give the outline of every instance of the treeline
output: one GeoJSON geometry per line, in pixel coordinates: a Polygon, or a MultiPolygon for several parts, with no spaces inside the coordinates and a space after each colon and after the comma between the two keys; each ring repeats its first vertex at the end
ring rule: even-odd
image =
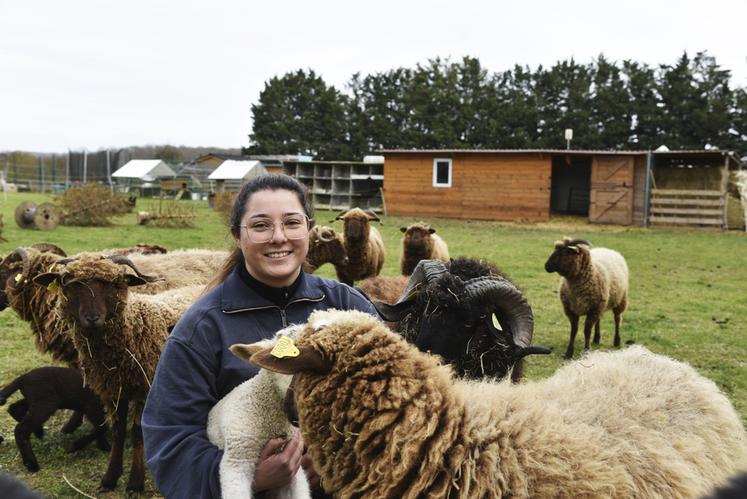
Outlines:
{"type": "Polygon", "coordinates": [[[713,57],[702,51],[692,58],[685,53],[673,64],[654,67],[634,61],[610,62],[602,55],[589,64],[577,64],[573,59],[534,69],[518,66],[500,73],[490,73],[476,58],[466,57],[458,62],[436,59],[414,68],[399,68],[370,75],[353,74],[344,93],[327,84],[312,70],[299,70],[269,80],[252,108],[253,124],[249,147],[242,151],[249,154],[305,154],[321,159],[357,159],[378,149],[397,148],[501,149],[512,148],[565,148],[564,129],[573,128],[573,149],[654,149],[663,144],[672,149],[701,149],[709,147],[747,151],[747,91],[730,86],[730,71],[719,66],[713,57]]]}

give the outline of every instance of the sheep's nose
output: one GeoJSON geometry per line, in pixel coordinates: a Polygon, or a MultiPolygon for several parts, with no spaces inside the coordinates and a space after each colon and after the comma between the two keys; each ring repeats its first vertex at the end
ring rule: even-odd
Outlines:
{"type": "Polygon", "coordinates": [[[94,325],[99,323],[100,319],[100,314],[86,314],[84,317],[86,321],[89,325],[94,325]]]}

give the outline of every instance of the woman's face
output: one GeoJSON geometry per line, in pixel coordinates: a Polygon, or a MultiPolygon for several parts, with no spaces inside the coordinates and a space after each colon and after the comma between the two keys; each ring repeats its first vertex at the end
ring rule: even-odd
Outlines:
{"type": "Polygon", "coordinates": [[[288,239],[283,231],[281,222],[291,216],[305,215],[304,210],[295,193],[284,189],[263,190],[253,193],[247,203],[245,212],[240,224],[244,226],[267,226],[262,222],[271,221],[275,228],[267,231],[268,242],[255,242],[251,240],[246,227],[240,227],[237,242],[243,254],[247,270],[253,277],[267,285],[275,287],[286,287],[293,283],[297,277],[308,252],[309,239],[308,230],[301,239],[288,239]]]}

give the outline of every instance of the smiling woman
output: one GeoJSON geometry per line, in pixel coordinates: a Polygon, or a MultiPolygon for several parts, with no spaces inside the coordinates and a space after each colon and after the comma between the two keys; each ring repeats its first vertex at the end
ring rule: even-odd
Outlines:
{"type": "MultiPolygon", "coordinates": [[[[209,410],[236,386],[257,374],[257,369],[241,361],[228,350],[232,344],[253,342],[272,337],[275,332],[291,324],[304,323],[313,310],[331,308],[360,310],[377,316],[374,306],[357,291],[339,282],[304,273],[302,268],[308,249],[310,228],[313,224],[313,213],[303,185],[287,175],[265,175],[254,178],[244,185],[234,203],[229,221],[236,247],[202,298],[191,307],[174,328],[164,348],[143,414],[142,423],[148,465],[159,488],[166,497],[221,497],[219,466],[224,453],[208,440],[206,427],[209,410]]],[[[312,487],[318,487],[318,481],[300,434],[279,436],[267,442],[256,465],[253,486],[246,494],[279,488],[289,483],[299,469],[304,469],[312,487]]]]}

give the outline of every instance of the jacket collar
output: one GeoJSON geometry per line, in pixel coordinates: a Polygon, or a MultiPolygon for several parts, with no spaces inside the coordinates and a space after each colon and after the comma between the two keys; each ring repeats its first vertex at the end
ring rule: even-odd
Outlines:
{"type": "MultiPolygon", "coordinates": [[[[226,313],[232,313],[246,310],[266,308],[280,308],[264,297],[258,294],[245,283],[242,280],[238,273],[238,269],[234,269],[223,283],[220,301],[221,305],[221,310],[226,313]]],[[[289,304],[295,301],[321,301],[325,295],[318,287],[313,286],[311,281],[302,269],[299,278],[298,284],[290,299],[289,304]]]]}

